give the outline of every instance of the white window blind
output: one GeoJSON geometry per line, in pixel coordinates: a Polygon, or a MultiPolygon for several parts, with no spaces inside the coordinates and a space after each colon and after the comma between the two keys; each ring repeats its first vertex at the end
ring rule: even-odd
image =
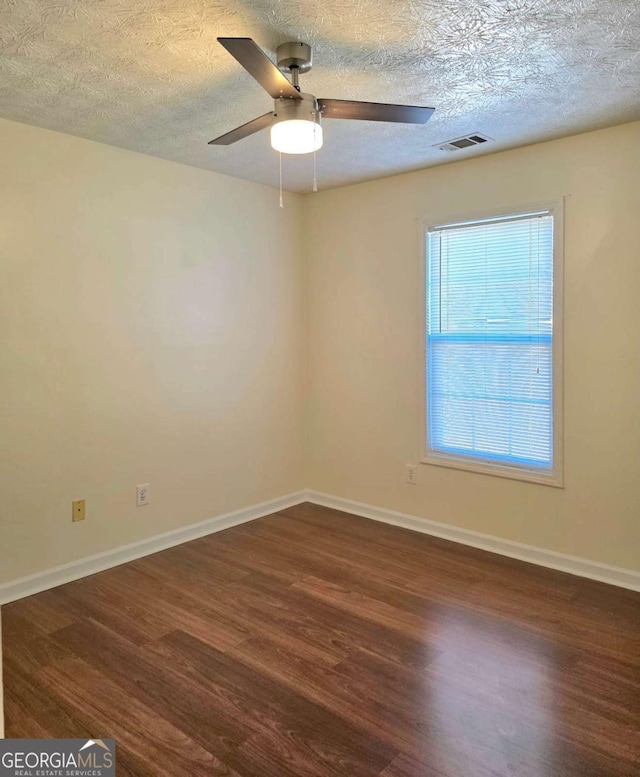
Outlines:
{"type": "Polygon", "coordinates": [[[433,455],[552,473],[554,463],[553,360],[553,304],[554,224],[551,210],[492,219],[433,227],[428,231],[427,294],[427,410],[428,450],[433,455]]]}

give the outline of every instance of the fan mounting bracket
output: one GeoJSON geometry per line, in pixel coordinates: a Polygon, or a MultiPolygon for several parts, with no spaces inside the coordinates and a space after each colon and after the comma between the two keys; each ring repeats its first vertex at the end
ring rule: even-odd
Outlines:
{"type": "Polygon", "coordinates": [[[280,71],[291,74],[294,70],[298,73],[306,73],[312,68],[312,50],[310,45],[300,42],[288,42],[279,46],[276,51],[277,65],[280,71]]]}

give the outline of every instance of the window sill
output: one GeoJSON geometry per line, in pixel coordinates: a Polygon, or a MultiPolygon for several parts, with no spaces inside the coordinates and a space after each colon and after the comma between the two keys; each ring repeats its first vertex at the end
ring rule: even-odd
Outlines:
{"type": "Polygon", "coordinates": [[[512,479],[560,488],[564,487],[563,478],[561,472],[547,473],[536,472],[535,470],[482,462],[466,459],[449,457],[445,455],[430,453],[421,458],[421,464],[434,465],[481,474],[512,479]]]}

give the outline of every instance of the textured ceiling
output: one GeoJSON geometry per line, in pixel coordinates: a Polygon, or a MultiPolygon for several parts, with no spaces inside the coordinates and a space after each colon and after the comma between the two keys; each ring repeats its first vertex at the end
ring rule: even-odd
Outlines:
{"type": "MultiPolygon", "coordinates": [[[[216,41],[217,36],[251,36],[272,55],[277,45],[288,40],[308,41],[314,48],[314,70],[300,79],[303,90],[319,96],[434,106],[437,112],[425,127],[345,121],[325,121],[325,144],[317,158],[320,189],[640,118],[640,0],[297,0],[0,0],[0,116],[264,183],[278,184],[278,161],[266,131],[228,147],[209,147],[207,141],[273,108],[270,98],[216,41]],[[433,145],[470,132],[481,132],[496,140],[482,147],[452,154],[435,149],[433,145]]],[[[284,157],[285,186],[291,190],[310,191],[312,159],[284,157]]]]}

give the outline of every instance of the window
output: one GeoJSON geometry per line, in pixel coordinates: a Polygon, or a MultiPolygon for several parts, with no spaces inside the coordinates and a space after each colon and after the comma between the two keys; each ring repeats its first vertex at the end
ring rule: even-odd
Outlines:
{"type": "Polygon", "coordinates": [[[426,451],[423,461],[557,485],[561,485],[561,332],[560,328],[561,274],[561,208],[559,204],[517,213],[432,226],[427,229],[426,300],[426,451]]]}

